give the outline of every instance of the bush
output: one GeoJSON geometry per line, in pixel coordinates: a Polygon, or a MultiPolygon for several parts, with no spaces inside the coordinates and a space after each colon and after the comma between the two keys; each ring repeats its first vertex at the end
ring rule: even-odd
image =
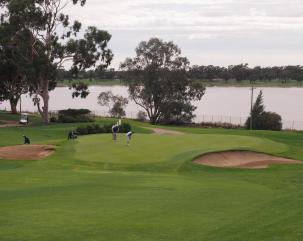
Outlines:
{"type": "MultiPolygon", "coordinates": [[[[255,118],[253,118],[253,126],[252,126],[254,130],[266,130],[281,131],[282,129],[282,119],[280,115],[276,113],[272,112],[263,112],[263,113],[255,118]]],[[[249,117],[246,122],[246,128],[249,129],[250,127],[250,117],[249,117]]]]}
{"type": "Polygon", "coordinates": [[[50,120],[51,123],[56,123],[57,122],[57,118],[55,117],[51,117],[50,120]]]}
{"type": "Polygon", "coordinates": [[[123,123],[119,128],[119,132],[124,133],[126,133],[130,131],[131,129],[131,125],[127,123],[123,123]]]}
{"type": "Polygon", "coordinates": [[[93,122],[94,120],[92,116],[91,115],[91,111],[87,109],[69,109],[65,110],[60,110],[58,113],[58,120],[56,121],[63,123],[71,123],[88,122],[93,122]]]}
{"type": "MultiPolygon", "coordinates": [[[[84,125],[80,126],[76,129],[76,133],[79,135],[99,134],[106,133],[112,133],[112,126],[115,124],[113,123],[109,123],[111,124],[106,124],[102,126],[98,125],[100,124],[84,125]]],[[[131,129],[131,125],[127,123],[123,123],[119,128],[119,132],[122,133],[126,133],[130,131],[131,129]]]]}
{"type": "Polygon", "coordinates": [[[147,117],[147,115],[145,111],[139,111],[137,114],[137,120],[142,121],[146,121],[147,117]]]}
{"type": "Polygon", "coordinates": [[[79,115],[88,115],[92,112],[90,110],[86,109],[67,109],[65,110],[61,110],[57,113],[60,115],[73,116],[75,117],[79,115]]]}
{"type": "Polygon", "coordinates": [[[245,125],[247,129],[250,129],[251,125],[251,119],[252,117],[252,129],[257,130],[267,130],[280,131],[282,128],[282,119],[280,115],[276,113],[270,112],[266,112],[263,103],[263,93],[261,90],[260,92],[255,103],[251,112],[251,117],[249,117],[246,122],[245,125]]]}

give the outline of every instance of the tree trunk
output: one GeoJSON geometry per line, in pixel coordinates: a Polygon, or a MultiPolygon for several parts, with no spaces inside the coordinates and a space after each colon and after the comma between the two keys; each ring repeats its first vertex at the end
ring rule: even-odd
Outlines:
{"type": "Polygon", "coordinates": [[[153,115],[153,116],[148,117],[150,118],[150,123],[153,125],[157,125],[158,123],[158,117],[153,115]]]}
{"type": "Polygon", "coordinates": [[[47,124],[49,123],[49,93],[48,86],[49,82],[48,81],[44,81],[43,83],[42,92],[40,93],[40,97],[41,95],[43,101],[43,105],[41,109],[40,104],[39,100],[37,103],[38,110],[41,116],[44,123],[47,124]]]}
{"type": "Polygon", "coordinates": [[[47,88],[47,91],[42,94],[43,102],[44,105],[42,109],[43,113],[43,117],[42,115],[43,121],[46,124],[50,123],[49,122],[49,92],[47,88]]]}
{"type": "Polygon", "coordinates": [[[18,97],[14,98],[10,98],[9,100],[11,108],[11,113],[13,114],[17,114],[17,106],[19,99],[18,97]]]}

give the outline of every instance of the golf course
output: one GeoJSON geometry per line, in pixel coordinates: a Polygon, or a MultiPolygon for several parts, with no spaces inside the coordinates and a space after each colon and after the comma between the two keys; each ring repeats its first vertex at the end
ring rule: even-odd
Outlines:
{"type": "MultiPolygon", "coordinates": [[[[67,132],[80,125],[74,124],[58,124],[41,125],[38,117],[30,117],[34,124],[24,127],[4,127],[0,129],[0,148],[22,145],[22,135],[30,136],[32,145],[45,145],[54,147],[48,155],[37,160],[0,160],[0,240],[7,241],[200,241],[303,241],[303,164],[303,132],[279,132],[171,127],[158,127],[162,132],[158,133],[152,130],[153,126],[146,123],[129,120],[134,132],[130,146],[126,145],[125,134],[119,134],[117,142],[113,141],[110,134],[101,134],[80,136],[75,140],[67,141],[67,132]],[[204,154],[217,152],[237,150],[264,153],[299,161],[299,163],[270,164],[267,168],[228,168],[212,167],[192,162],[204,154]]],[[[3,123],[13,117],[1,111],[0,118],[3,123]]],[[[116,120],[99,118],[96,123],[110,123],[116,120]]]]}

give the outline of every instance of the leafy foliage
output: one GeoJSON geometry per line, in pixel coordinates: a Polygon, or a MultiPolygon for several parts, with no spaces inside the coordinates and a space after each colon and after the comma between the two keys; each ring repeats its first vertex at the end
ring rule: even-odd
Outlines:
{"type": "MultiPolygon", "coordinates": [[[[96,124],[83,126],[79,126],[76,130],[76,133],[79,135],[99,134],[111,133],[112,131],[112,125],[113,127],[114,123],[109,123],[111,124],[106,124],[102,125],[96,124]]],[[[122,133],[126,133],[130,131],[131,129],[131,125],[127,123],[121,123],[123,124],[119,126],[119,132],[122,133]]]]}
{"type": "Polygon", "coordinates": [[[181,56],[181,51],[178,46],[171,42],[165,42],[157,38],[153,38],[148,41],[141,42],[136,49],[136,57],[132,59],[128,57],[120,67],[123,72],[123,78],[129,88],[129,92],[130,96],[135,103],[140,106],[146,111],[151,122],[154,124],[158,123],[161,119],[170,119],[176,116],[182,116],[184,112],[190,112],[190,116],[195,108],[190,103],[194,100],[200,100],[204,94],[205,88],[199,83],[195,83],[187,77],[187,71],[189,68],[189,62],[187,58],[181,56]]]}
{"type": "Polygon", "coordinates": [[[99,105],[108,107],[109,111],[109,114],[113,117],[118,117],[116,118],[124,117],[126,114],[124,110],[124,109],[128,103],[128,99],[123,97],[123,96],[118,95],[114,95],[111,91],[106,91],[108,92],[101,92],[98,97],[98,103],[99,105]]]}
{"type": "MultiPolygon", "coordinates": [[[[22,44],[29,52],[33,53],[31,58],[25,60],[28,72],[23,74],[27,79],[30,93],[34,96],[34,103],[37,107],[39,112],[46,123],[49,121],[49,92],[56,87],[58,70],[62,69],[65,62],[70,61],[72,66],[70,71],[76,76],[80,71],[97,66],[104,69],[109,65],[113,57],[111,50],[106,47],[112,36],[107,32],[98,29],[90,25],[86,30],[83,38],[77,38],[81,28],[81,23],[77,21],[71,22],[69,16],[63,12],[65,8],[69,3],[85,5],[86,0],[47,0],[49,1],[33,0],[19,1],[1,0],[0,4],[7,10],[1,17],[2,22],[12,26],[21,24],[23,30],[29,33],[30,37],[30,41],[22,44]]],[[[87,89],[82,85],[76,85],[73,97],[81,96],[84,99],[88,94],[87,89]]],[[[18,30],[14,35],[19,35],[18,30]]]]}
{"type": "Polygon", "coordinates": [[[245,125],[247,129],[250,129],[251,118],[252,120],[252,128],[255,130],[267,130],[280,131],[282,128],[282,119],[280,115],[276,113],[272,112],[266,112],[263,103],[263,93],[261,90],[251,111],[251,115],[246,121],[245,125]]]}
{"type": "Polygon", "coordinates": [[[145,121],[147,119],[147,115],[145,111],[139,111],[137,114],[137,120],[141,121],[145,121]]]}
{"type": "Polygon", "coordinates": [[[88,122],[93,122],[94,120],[94,119],[91,115],[91,111],[87,109],[69,109],[65,110],[60,110],[58,113],[58,118],[57,122],[66,123],[71,123],[88,122]]]}

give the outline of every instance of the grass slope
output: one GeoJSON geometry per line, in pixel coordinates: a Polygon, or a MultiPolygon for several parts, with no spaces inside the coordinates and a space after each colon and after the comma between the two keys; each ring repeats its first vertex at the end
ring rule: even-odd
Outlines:
{"type": "Polygon", "coordinates": [[[299,133],[257,132],[191,129],[181,129],[192,134],[181,136],[158,136],[141,133],[146,132],[135,123],[136,132],[130,147],[125,146],[125,136],[120,134],[118,143],[112,143],[110,135],[95,135],[82,137],[74,142],[66,142],[66,133],[73,125],[34,126],[27,128],[7,128],[0,131],[0,145],[18,144],[20,134],[25,132],[40,143],[56,142],[59,150],[52,156],[44,160],[33,162],[0,160],[0,240],[11,241],[21,240],[28,241],[151,241],[169,240],[176,241],[199,241],[203,240],[220,241],[289,241],[303,241],[302,219],[303,213],[302,203],[303,199],[303,166],[297,165],[274,166],[268,169],[257,170],[220,169],[191,164],[191,159],[197,155],[214,150],[237,149],[247,149],[294,157],[303,160],[302,146],[303,136],[299,133]]]}

